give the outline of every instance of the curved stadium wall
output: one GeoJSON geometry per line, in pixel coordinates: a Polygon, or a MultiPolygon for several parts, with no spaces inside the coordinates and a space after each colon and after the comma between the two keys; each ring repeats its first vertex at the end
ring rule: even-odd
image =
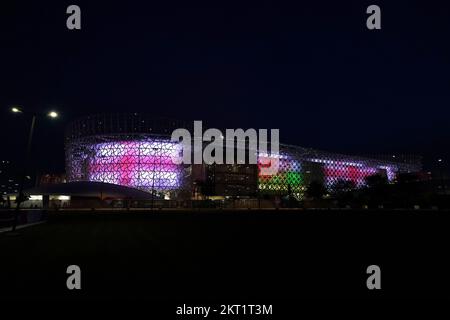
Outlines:
{"type": "Polygon", "coordinates": [[[65,142],[66,154],[66,173],[69,181],[96,181],[121,185],[148,191],[155,190],[165,192],[178,191],[188,187],[189,167],[173,164],[171,160],[173,155],[180,152],[178,144],[170,141],[171,130],[182,127],[186,127],[186,123],[180,121],[162,118],[156,118],[135,113],[133,114],[108,114],[91,116],[79,119],[70,124],[66,132],[65,142]]]}
{"type": "MultiPolygon", "coordinates": [[[[69,181],[98,181],[131,187],[150,192],[154,191],[175,194],[181,191],[193,191],[192,166],[172,164],[172,156],[180,153],[181,149],[179,144],[170,140],[172,130],[179,128],[192,129],[192,124],[183,121],[161,118],[134,113],[135,114],[107,114],[84,117],[72,122],[67,129],[65,138],[66,154],[66,173],[69,181]]],[[[390,182],[394,181],[398,173],[416,171],[420,170],[420,164],[398,163],[367,158],[335,154],[296,146],[280,145],[280,152],[276,155],[271,155],[270,160],[279,162],[279,172],[272,176],[263,176],[260,170],[255,170],[256,178],[255,192],[270,194],[281,194],[292,193],[299,197],[303,196],[307,185],[314,181],[322,182],[330,192],[342,182],[355,188],[364,186],[367,177],[376,174],[384,175],[390,182]]],[[[242,184],[245,177],[231,173],[237,173],[234,167],[223,170],[222,182],[229,185],[242,184]]],[[[265,154],[258,153],[258,159],[268,158],[265,154]]]]}

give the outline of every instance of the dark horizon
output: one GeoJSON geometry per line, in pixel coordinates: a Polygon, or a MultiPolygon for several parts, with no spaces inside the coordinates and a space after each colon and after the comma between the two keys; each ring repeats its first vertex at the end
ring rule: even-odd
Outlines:
{"type": "Polygon", "coordinates": [[[2,6],[0,31],[3,38],[0,106],[2,110],[0,130],[3,141],[1,160],[21,161],[29,124],[24,117],[10,114],[7,106],[18,104],[36,112],[56,109],[62,114],[58,121],[42,120],[37,123],[33,149],[34,169],[45,172],[62,172],[64,168],[64,127],[78,116],[107,112],[140,112],[194,121],[203,119],[210,127],[229,128],[280,128],[280,142],[346,154],[389,153],[411,153],[423,155],[426,168],[432,168],[438,158],[449,159],[448,141],[449,95],[450,45],[446,40],[450,25],[450,6],[446,3],[418,1],[377,2],[382,11],[382,30],[370,31],[365,27],[366,10],[371,1],[350,1],[346,3],[314,2],[283,4],[267,1],[242,4],[221,3],[189,4],[179,1],[162,4],[131,2],[124,4],[77,2],[82,11],[82,30],[70,31],[65,27],[67,2],[47,1],[29,4],[18,2],[2,6]]]}

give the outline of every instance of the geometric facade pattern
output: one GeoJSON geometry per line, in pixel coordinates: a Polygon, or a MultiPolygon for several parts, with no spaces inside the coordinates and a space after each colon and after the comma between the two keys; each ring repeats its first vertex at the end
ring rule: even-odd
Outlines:
{"type": "MultiPolygon", "coordinates": [[[[86,117],[73,122],[66,132],[66,170],[68,181],[97,181],[132,187],[146,191],[192,191],[194,179],[192,177],[193,168],[188,165],[177,165],[172,162],[173,156],[180,156],[180,144],[170,141],[170,135],[174,129],[185,128],[192,132],[192,128],[184,122],[157,118],[148,115],[132,114],[107,114],[86,117]]],[[[293,194],[301,198],[309,184],[314,181],[322,183],[330,192],[343,181],[357,188],[364,187],[367,177],[376,174],[384,175],[389,182],[393,182],[399,172],[420,172],[420,163],[405,163],[329,153],[307,148],[281,144],[278,154],[269,154],[257,153],[258,163],[258,171],[254,171],[254,188],[262,194],[293,194]],[[276,161],[278,165],[278,172],[274,175],[267,175],[263,169],[276,161]]],[[[215,183],[223,184],[222,190],[237,190],[232,184],[242,184],[248,173],[236,174],[233,170],[228,174],[216,175],[215,183]]],[[[220,171],[218,166],[215,172],[220,171]]]]}
{"type": "Polygon", "coordinates": [[[147,114],[129,113],[114,113],[89,116],[75,120],[67,128],[65,136],[66,160],[66,172],[68,181],[95,181],[109,183],[131,187],[150,192],[153,190],[158,192],[186,190],[189,186],[188,181],[189,170],[183,165],[176,165],[172,163],[172,156],[177,155],[179,151],[178,144],[170,141],[170,134],[174,129],[187,126],[184,121],[162,118],[157,118],[147,114]]]}
{"type": "Polygon", "coordinates": [[[387,174],[380,168],[373,167],[365,165],[361,163],[335,160],[311,159],[312,162],[321,163],[323,164],[323,172],[325,179],[324,183],[326,187],[331,188],[340,181],[344,181],[351,182],[356,188],[364,186],[366,182],[366,178],[372,175],[379,174],[387,176],[387,174]]]}
{"type": "Polygon", "coordinates": [[[118,141],[96,144],[90,146],[92,156],[88,158],[86,171],[89,181],[99,181],[126,186],[148,191],[155,190],[161,191],[168,190],[173,190],[180,187],[183,167],[172,163],[172,157],[179,155],[179,149],[176,143],[169,142],[165,139],[144,139],[146,140],[128,141],[118,141]]]}
{"type": "Polygon", "coordinates": [[[151,192],[151,190],[160,191],[175,190],[181,187],[184,169],[181,165],[173,164],[172,157],[179,154],[179,148],[177,144],[161,138],[145,138],[145,139],[125,141],[112,141],[100,143],[84,143],[83,146],[78,148],[78,153],[70,159],[69,181],[76,181],[80,180],[95,181],[109,183],[131,187],[151,192]]]}
{"type": "Polygon", "coordinates": [[[306,190],[307,186],[313,181],[317,181],[325,186],[329,192],[333,192],[341,182],[346,182],[356,188],[360,188],[365,186],[367,177],[377,174],[385,176],[390,183],[394,182],[397,174],[403,172],[419,171],[420,167],[415,165],[385,161],[354,156],[342,155],[293,146],[284,145],[280,145],[280,152],[276,155],[258,154],[259,169],[258,186],[260,192],[272,194],[285,194],[288,192],[301,198],[306,190]],[[261,168],[270,165],[268,160],[278,162],[278,174],[270,176],[261,174],[261,168]]]}
{"type": "Polygon", "coordinates": [[[258,157],[258,167],[259,171],[258,182],[258,189],[263,193],[284,193],[289,192],[300,194],[304,191],[304,177],[301,160],[285,153],[281,153],[278,155],[271,155],[271,156],[259,154],[258,157]],[[275,175],[269,175],[263,174],[261,168],[268,167],[274,162],[278,162],[278,173],[275,175]]]}

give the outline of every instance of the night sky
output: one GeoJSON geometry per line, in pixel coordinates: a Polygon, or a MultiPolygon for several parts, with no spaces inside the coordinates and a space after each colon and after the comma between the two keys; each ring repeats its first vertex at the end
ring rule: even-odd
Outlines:
{"type": "Polygon", "coordinates": [[[1,51],[0,56],[1,157],[19,163],[25,147],[28,124],[26,117],[9,114],[8,105],[19,104],[35,112],[56,109],[63,115],[58,121],[38,119],[33,151],[34,169],[46,172],[64,172],[63,133],[67,123],[79,116],[104,112],[139,112],[190,120],[204,120],[209,127],[232,128],[279,128],[281,142],[345,153],[385,153],[406,152],[422,154],[428,164],[439,158],[450,159],[449,142],[450,96],[450,5],[448,1],[294,1],[290,3],[279,1],[234,2],[228,1],[76,1],[8,1],[2,1],[0,12],[1,51]],[[66,7],[71,4],[80,5],[82,13],[82,30],[72,32],[66,28],[66,7]],[[377,3],[382,9],[382,30],[369,31],[366,27],[366,7],[377,3]]]}

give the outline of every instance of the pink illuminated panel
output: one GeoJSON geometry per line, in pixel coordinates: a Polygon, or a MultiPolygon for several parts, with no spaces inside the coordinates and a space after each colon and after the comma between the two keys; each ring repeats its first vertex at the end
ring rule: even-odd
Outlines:
{"type": "Polygon", "coordinates": [[[385,172],[389,183],[394,181],[396,174],[396,168],[392,166],[369,166],[361,162],[343,161],[324,159],[310,159],[310,161],[324,164],[323,165],[323,171],[325,179],[325,184],[327,187],[331,187],[340,180],[352,181],[356,187],[361,187],[365,185],[367,177],[385,172]]]}
{"type": "Polygon", "coordinates": [[[94,145],[92,151],[93,155],[89,157],[87,172],[89,181],[98,181],[132,187],[150,191],[153,187],[156,190],[166,190],[175,189],[180,186],[181,166],[175,164],[171,161],[173,156],[179,154],[179,144],[165,140],[147,139],[145,140],[122,141],[102,143],[94,145]]]}

